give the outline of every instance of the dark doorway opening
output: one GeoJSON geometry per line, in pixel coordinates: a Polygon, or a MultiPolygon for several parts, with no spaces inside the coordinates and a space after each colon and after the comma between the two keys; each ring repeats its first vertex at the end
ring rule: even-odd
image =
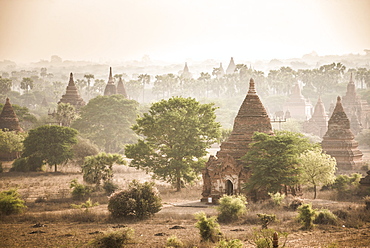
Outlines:
{"type": "Polygon", "coordinates": [[[226,194],[229,195],[233,195],[234,190],[233,183],[229,180],[227,180],[226,183],[226,194]]]}

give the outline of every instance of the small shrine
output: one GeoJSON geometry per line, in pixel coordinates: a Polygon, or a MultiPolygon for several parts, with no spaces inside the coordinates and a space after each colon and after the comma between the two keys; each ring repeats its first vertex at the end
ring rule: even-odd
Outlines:
{"type": "Polygon", "coordinates": [[[15,112],[14,111],[9,99],[10,98],[6,98],[6,102],[4,106],[3,107],[2,111],[0,114],[0,129],[4,131],[12,131],[23,132],[23,129],[20,127],[19,120],[15,112]]]}
{"type": "Polygon", "coordinates": [[[104,91],[104,96],[108,96],[112,95],[117,94],[117,91],[116,86],[114,82],[114,79],[112,75],[112,67],[110,67],[110,69],[108,81],[104,91]]]}
{"type": "Polygon", "coordinates": [[[325,107],[322,101],[320,95],[315,106],[313,114],[311,118],[303,123],[303,129],[305,133],[309,133],[321,137],[319,138],[323,138],[323,137],[327,131],[328,119],[329,119],[327,113],[326,115],[325,107]]]}
{"type": "Polygon", "coordinates": [[[346,114],[342,105],[341,99],[338,95],[336,105],[330,118],[328,122],[328,129],[326,133],[323,137],[322,146],[323,151],[330,155],[336,159],[338,169],[347,170],[351,170],[357,168],[362,165],[362,158],[363,154],[358,148],[358,143],[354,139],[354,135],[350,128],[350,122],[346,114]]]}
{"type": "Polygon", "coordinates": [[[78,110],[78,109],[86,104],[79,94],[78,90],[74,82],[73,75],[73,73],[70,73],[70,76],[69,83],[66,89],[66,94],[62,95],[62,97],[58,103],[58,104],[63,103],[68,103],[72,105],[78,110]]]}
{"type": "Polygon", "coordinates": [[[117,94],[121,94],[122,95],[126,98],[128,98],[128,96],[125,88],[123,82],[122,78],[120,77],[118,82],[117,85],[117,94]]]}
{"type": "Polygon", "coordinates": [[[249,85],[249,90],[244,100],[234,121],[233,129],[227,141],[221,143],[220,149],[215,156],[211,155],[203,172],[203,184],[202,201],[208,201],[217,202],[220,197],[224,194],[230,195],[243,193],[242,186],[249,178],[249,173],[244,167],[244,163],[239,159],[247,153],[249,144],[251,143],[254,132],[262,132],[271,135],[273,135],[270,119],[265,108],[255,90],[255,82],[251,78],[249,85]]]}
{"type": "Polygon", "coordinates": [[[233,57],[231,57],[229,64],[226,70],[226,74],[233,74],[235,71],[236,67],[233,57]]]}
{"type": "Polygon", "coordinates": [[[305,99],[301,92],[301,89],[298,83],[293,86],[292,91],[290,95],[288,100],[284,103],[283,108],[283,112],[289,111],[290,113],[291,118],[299,119],[308,120],[311,118],[312,110],[313,107],[309,100],[305,99]]]}

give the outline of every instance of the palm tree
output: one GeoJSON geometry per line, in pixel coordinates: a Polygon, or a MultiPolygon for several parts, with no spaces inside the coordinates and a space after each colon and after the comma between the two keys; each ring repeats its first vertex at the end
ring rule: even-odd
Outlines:
{"type": "Polygon", "coordinates": [[[89,101],[90,99],[90,87],[91,79],[94,79],[94,75],[92,74],[85,74],[84,77],[86,78],[87,82],[88,99],[89,101]]]}

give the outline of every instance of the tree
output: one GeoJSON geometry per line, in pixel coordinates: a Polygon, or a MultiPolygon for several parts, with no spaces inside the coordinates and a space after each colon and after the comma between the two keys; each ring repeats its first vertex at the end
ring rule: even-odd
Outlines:
{"type": "Polygon", "coordinates": [[[306,183],[313,185],[314,189],[314,199],[316,199],[317,191],[317,184],[323,184],[325,185],[334,183],[335,179],[336,179],[335,175],[336,167],[336,160],[329,155],[324,153],[320,147],[315,149],[306,151],[300,155],[300,162],[302,167],[301,182],[306,183]]]}
{"type": "Polygon", "coordinates": [[[85,74],[84,76],[87,80],[87,85],[88,99],[90,99],[90,93],[91,79],[94,79],[94,75],[92,74],[85,74]]]}
{"type": "Polygon", "coordinates": [[[137,119],[137,124],[132,129],[139,135],[145,136],[137,144],[127,145],[125,153],[127,157],[132,159],[131,166],[153,172],[155,176],[172,183],[176,186],[177,191],[181,191],[181,186],[183,182],[191,182],[197,177],[200,170],[204,164],[201,158],[207,154],[206,149],[220,137],[220,124],[214,121],[216,117],[214,112],[216,108],[211,104],[201,104],[192,98],[172,97],[172,98],[155,103],[150,108],[149,113],[145,113],[144,116],[137,119]]]}
{"type": "Polygon", "coordinates": [[[143,103],[144,101],[144,96],[145,88],[145,84],[149,84],[150,82],[150,75],[146,74],[140,74],[138,77],[138,81],[141,83],[142,87],[142,91],[143,103]]]}
{"type": "Polygon", "coordinates": [[[95,184],[98,189],[102,181],[105,182],[111,181],[113,177],[113,173],[112,168],[114,163],[125,164],[125,162],[122,156],[118,154],[112,154],[100,153],[94,156],[90,156],[86,157],[84,163],[82,167],[83,176],[83,180],[88,183],[95,184]]]}
{"type": "Polygon", "coordinates": [[[22,89],[26,91],[27,94],[29,90],[33,89],[33,80],[31,78],[27,77],[25,78],[23,78],[21,82],[21,87],[20,85],[21,89],[22,89]]]}
{"type": "Polygon", "coordinates": [[[80,109],[80,118],[75,121],[72,125],[72,127],[78,130],[82,136],[89,139],[100,147],[105,149],[106,152],[118,152],[123,149],[124,144],[132,143],[136,137],[135,133],[130,128],[135,122],[137,115],[137,110],[138,104],[136,101],[127,99],[121,95],[112,95],[110,96],[99,96],[90,100],[88,104],[80,109]]]}
{"type": "Polygon", "coordinates": [[[6,95],[4,94],[6,94],[10,91],[11,91],[12,84],[12,80],[11,79],[5,78],[0,77],[0,94],[6,95]]]}
{"type": "Polygon", "coordinates": [[[77,143],[76,135],[77,137],[77,130],[68,127],[64,127],[53,125],[45,125],[29,131],[29,134],[24,141],[24,151],[22,157],[34,156],[41,159],[46,163],[52,166],[54,165],[55,172],[57,172],[57,165],[65,163],[73,157],[72,149],[72,145],[77,143]]]}
{"type": "Polygon", "coordinates": [[[69,127],[70,127],[72,122],[78,118],[78,115],[76,111],[74,106],[69,103],[59,103],[57,109],[57,111],[55,115],[56,120],[64,126],[69,127]]]}
{"type": "Polygon", "coordinates": [[[299,155],[304,152],[314,147],[316,145],[310,143],[308,139],[303,137],[300,133],[296,133],[285,131],[278,131],[275,136],[271,136],[264,133],[255,132],[252,138],[253,141],[248,152],[242,159],[246,164],[246,168],[251,171],[251,176],[245,187],[249,192],[254,194],[258,197],[259,192],[263,194],[280,192],[286,187],[290,187],[294,190],[294,186],[298,185],[300,172],[299,161],[299,155]]]}
{"type": "Polygon", "coordinates": [[[18,158],[23,149],[23,143],[22,143],[25,138],[26,134],[24,133],[12,131],[7,131],[5,132],[0,129],[0,152],[3,153],[8,154],[10,159],[11,158],[13,157],[14,158],[11,153],[15,153],[16,157],[18,158]]]}

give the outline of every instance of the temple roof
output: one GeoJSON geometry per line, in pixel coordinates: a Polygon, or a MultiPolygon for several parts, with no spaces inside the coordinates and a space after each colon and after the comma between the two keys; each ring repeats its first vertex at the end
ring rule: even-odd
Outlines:
{"type": "Polygon", "coordinates": [[[181,77],[186,78],[191,78],[192,76],[192,75],[189,70],[187,63],[186,61],[185,64],[183,71],[181,75],[181,77]]]}
{"type": "Polygon", "coordinates": [[[121,77],[120,76],[119,82],[117,84],[117,94],[121,94],[122,95],[126,98],[128,98],[128,96],[125,89],[123,82],[121,77]]]}
{"type": "Polygon", "coordinates": [[[324,139],[327,137],[342,139],[349,139],[353,140],[354,136],[350,129],[350,123],[349,119],[344,111],[342,104],[341,98],[339,95],[337,98],[337,102],[332,114],[328,122],[328,130],[326,134],[324,135],[324,139]]]}
{"type": "Polygon", "coordinates": [[[6,102],[0,114],[0,129],[4,131],[6,130],[13,131],[18,131],[22,132],[23,131],[19,124],[19,120],[16,115],[14,111],[10,102],[9,98],[6,98],[6,102]]]}
{"type": "Polygon", "coordinates": [[[318,100],[314,108],[314,111],[311,119],[327,119],[327,115],[325,109],[325,107],[322,101],[320,95],[318,99],[318,100]]]}
{"type": "Polygon", "coordinates": [[[117,90],[115,85],[114,83],[114,79],[112,75],[112,67],[110,67],[109,78],[108,77],[108,82],[105,88],[104,92],[104,96],[107,96],[117,94],[117,90]]]}
{"type": "Polygon", "coordinates": [[[232,56],[229,63],[229,64],[226,70],[226,74],[233,74],[235,71],[236,66],[234,60],[232,56]]]}
{"type": "Polygon", "coordinates": [[[70,73],[70,77],[68,85],[66,89],[66,94],[62,95],[62,97],[58,103],[68,103],[72,105],[77,109],[86,104],[79,94],[77,87],[75,85],[73,77],[73,73],[70,73]]]}

